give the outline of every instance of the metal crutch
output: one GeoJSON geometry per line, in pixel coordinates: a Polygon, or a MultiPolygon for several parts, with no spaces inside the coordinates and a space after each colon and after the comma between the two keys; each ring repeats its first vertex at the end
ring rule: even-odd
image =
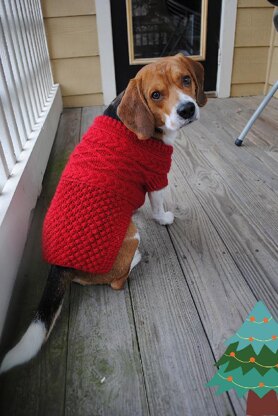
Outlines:
{"type": "Polygon", "coordinates": [[[241,146],[243,140],[254,123],[266,106],[278,89],[278,79],[267,95],[266,95],[261,103],[252,116],[249,120],[239,136],[235,141],[236,146],[241,146]]]}

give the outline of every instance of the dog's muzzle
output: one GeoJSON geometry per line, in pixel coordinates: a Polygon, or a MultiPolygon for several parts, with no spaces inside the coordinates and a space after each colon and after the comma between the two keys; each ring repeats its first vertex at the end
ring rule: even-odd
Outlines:
{"type": "Polygon", "coordinates": [[[193,118],[193,117],[195,114],[196,108],[194,103],[189,101],[190,102],[183,103],[178,106],[177,110],[177,114],[182,118],[186,120],[189,119],[193,118]]]}

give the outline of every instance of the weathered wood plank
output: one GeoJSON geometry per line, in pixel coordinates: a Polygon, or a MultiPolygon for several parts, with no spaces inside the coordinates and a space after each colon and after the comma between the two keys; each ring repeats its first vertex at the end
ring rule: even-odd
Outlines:
{"type": "Polygon", "coordinates": [[[92,287],[81,287],[77,285],[72,287],[70,319],[68,346],[66,402],[65,414],[77,416],[90,415],[141,415],[149,415],[140,360],[129,299],[128,290],[116,292],[109,287],[96,286],[92,287]],[[103,376],[106,380],[101,383],[103,376]]]}
{"type": "MultiPolygon", "coordinates": [[[[167,195],[167,203],[173,206],[177,219],[167,230],[151,221],[148,203],[136,216],[142,239],[143,262],[134,271],[125,292],[114,292],[108,287],[71,287],[70,313],[68,299],[51,337],[40,355],[28,365],[12,371],[0,380],[0,413],[4,415],[48,414],[87,415],[179,415],[184,414],[221,416],[229,414],[245,415],[245,402],[231,392],[232,407],[227,395],[216,397],[213,389],[206,388],[205,384],[215,372],[214,362],[225,350],[224,341],[237,330],[257,298],[263,299],[275,315],[277,302],[277,252],[274,248],[273,238],[277,223],[273,213],[277,200],[276,194],[269,190],[272,175],[277,183],[277,166],[275,138],[277,102],[272,101],[250,137],[255,146],[234,147],[234,135],[242,126],[261,98],[241,100],[212,100],[202,111],[201,122],[187,128],[177,143],[171,179],[172,187],[167,195]],[[266,180],[265,185],[255,179],[266,180]],[[107,379],[101,383],[103,375],[107,379]]],[[[39,300],[48,269],[40,258],[39,235],[44,215],[67,157],[95,117],[103,111],[103,106],[79,110],[66,110],[59,129],[59,144],[47,172],[47,182],[37,207],[22,266],[22,272],[28,276],[19,280],[11,308],[10,319],[3,346],[5,351],[25,329],[39,300]],[[44,279],[38,279],[39,272],[44,279]]]]}
{"type": "MultiPolygon", "coordinates": [[[[256,96],[251,98],[245,97],[242,98],[242,102],[245,103],[247,102],[248,104],[249,105],[254,108],[257,108],[257,105],[261,102],[264,97],[265,96],[256,96]],[[250,99],[250,103],[249,101],[250,99]]],[[[277,110],[278,101],[274,99],[271,99],[267,105],[267,113],[272,110],[274,111],[277,110]]],[[[261,113],[260,117],[261,117],[263,113],[261,113]]]]}
{"type": "Polygon", "coordinates": [[[229,176],[222,177],[217,170],[217,166],[213,166],[207,159],[207,153],[199,151],[197,145],[192,145],[192,137],[188,140],[184,137],[183,144],[177,143],[176,160],[183,176],[189,183],[192,189],[205,210],[224,243],[227,247],[235,262],[243,274],[254,294],[272,308],[275,312],[277,301],[277,249],[275,249],[275,244],[254,218],[247,205],[240,200],[234,190],[228,186],[229,176]]]}
{"type": "MultiPolygon", "coordinates": [[[[192,147],[188,152],[199,152],[199,157],[207,159],[208,163],[207,166],[213,166],[215,170],[225,181],[233,191],[242,207],[242,210],[246,212],[250,221],[254,223],[259,231],[272,242],[278,241],[278,220],[276,215],[278,203],[278,196],[249,169],[241,162],[238,162],[237,158],[232,156],[235,150],[235,157],[240,150],[235,146],[229,145],[218,144],[213,148],[211,144],[214,140],[214,136],[207,132],[207,138],[211,146],[204,145],[203,149],[200,149],[197,144],[196,149],[192,147]],[[267,205],[265,201],[268,201],[267,205]]],[[[199,139],[191,130],[191,141],[193,142],[199,139]]],[[[210,118],[211,127],[214,123],[210,118]]]]}
{"type": "MultiPolygon", "coordinates": [[[[250,289],[252,285],[251,270],[245,267],[244,271],[245,281],[229,254],[231,245],[230,240],[234,242],[237,249],[242,253],[242,241],[249,249],[249,253],[245,253],[250,265],[258,258],[259,263],[263,260],[265,271],[257,281],[258,291],[254,291],[257,297],[267,302],[270,296],[272,309],[276,314],[277,294],[277,285],[276,272],[278,264],[277,251],[277,245],[263,233],[253,234],[258,227],[256,216],[250,215],[247,221],[242,221],[241,216],[245,211],[241,204],[236,201],[233,194],[222,180],[229,183],[228,179],[233,173],[232,169],[221,170],[222,178],[217,172],[220,160],[222,164],[222,154],[217,149],[211,164],[204,161],[210,153],[215,153],[211,150],[213,142],[210,135],[206,136],[202,130],[202,140],[207,140],[207,145],[201,145],[202,153],[199,148],[198,135],[189,134],[189,145],[185,144],[185,133],[179,142],[175,158],[182,173],[178,171],[177,166],[173,166],[171,177],[172,198],[175,202],[176,220],[169,230],[183,270],[188,279],[191,292],[216,357],[219,358],[225,349],[224,344],[220,345],[221,337],[222,342],[235,332],[241,324],[246,314],[245,309],[248,303],[253,306],[256,300],[250,289]],[[196,195],[211,220],[206,220],[206,215],[197,215],[195,209],[202,212],[196,201],[196,195]],[[232,316],[231,311],[223,309],[236,307],[240,315],[232,316]],[[231,221],[231,228],[225,231],[225,225],[231,221]],[[267,290],[265,291],[263,280],[267,281],[267,290]],[[222,333],[224,327],[229,333],[222,333]],[[261,253],[262,245],[265,252],[261,253]],[[197,262],[199,254],[201,261],[197,262]],[[240,234],[244,230],[244,237],[240,234]],[[252,241],[256,242],[252,248],[252,241]],[[220,240],[218,233],[225,244],[220,240]],[[190,187],[185,183],[189,181],[190,187]]],[[[237,414],[244,414],[245,404],[243,400],[238,400],[235,394],[231,392],[231,397],[237,414]]],[[[205,124],[212,123],[213,119],[209,114],[205,124]]],[[[273,201],[269,204],[273,209],[277,204],[273,201]]],[[[252,183],[252,177],[247,175],[248,181],[252,183]]],[[[235,258],[239,254],[234,250],[235,258]]],[[[197,126],[191,128],[191,133],[197,126]]],[[[216,136],[219,140],[219,132],[216,136]]]]}
{"type": "MultiPolygon", "coordinates": [[[[277,121],[275,126],[275,118],[266,116],[276,112],[277,108],[272,110],[269,105],[265,111],[253,126],[245,139],[246,146],[242,146],[240,149],[234,145],[234,140],[240,133],[262,98],[256,99],[255,107],[252,103],[255,98],[243,98],[238,100],[232,99],[218,102],[213,100],[210,101],[205,111],[202,112],[200,123],[191,130],[188,130],[189,135],[194,134],[195,130],[198,137],[202,138],[202,148],[206,147],[211,148],[212,142],[217,152],[221,151],[223,155],[230,160],[231,165],[240,163],[240,169],[247,169],[253,173],[252,178],[256,181],[253,174],[277,194],[278,190],[278,175],[277,164],[264,150],[275,151],[277,139],[277,121]]],[[[245,182],[249,185],[249,180],[245,182]]]]}
{"type": "MultiPolygon", "coordinates": [[[[43,190],[36,207],[21,265],[19,271],[13,296],[8,314],[8,318],[3,335],[3,352],[10,348],[22,335],[30,323],[42,293],[48,273],[49,267],[42,259],[41,252],[41,232],[43,220],[48,206],[56,188],[62,170],[69,154],[75,146],[79,138],[81,111],[80,110],[65,110],[61,118],[59,127],[46,172],[43,184],[43,190]]],[[[27,364],[16,368],[1,377],[0,402],[0,415],[63,415],[67,346],[68,320],[68,307],[69,303],[67,294],[62,312],[48,341],[36,358],[27,364]]]]}
{"type": "MultiPolygon", "coordinates": [[[[278,122],[277,118],[278,102],[272,99],[267,106],[257,119],[250,132],[248,135],[254,133],[254,138],[256,145],[264,145],[263,149],[259,149],[260,153],[267,148],[265,143],[269,145],[274,152],[276,150],[275,145],[278,149],[277,136],[278,122]]],[[[260,97],[244,97],[241,99],[233,99],[226,102],[225,109],[223,112],[223,107],[220,103],[216,101],[214,106],[216,111],[222,108],[221,115],[223,115],[222,121],[229,125],[234,124],[229,122],[230,115],[236,123],[236,127],[240,123],[239,128],[242,124],[246,124],[264,98],[263,96],[260,97]]]]}
{"type": "MultiPolygon", "coordinates": [[[[216,356],[223,347],[222,342],[238,329],[242,322],[242,318],[254,304],[255,298],[235,263],[229,254],[225,245],[212,224],[210,218],[199,202],[197,197],[191,188],[191,181],[187,182],[184,177],[184,169],[179,167],[181,159],[174,162],[170,177],[170,185],[166,201],[171,201],[175,214],[175,223],[168,229],[192,293],[204,326],[214,352],[216,356]]],[[[200,186],[202,181],[205,187],[208,181],[208,175],[204,167],[200,165],[198,172],[200,186]]],[[[216,185],[215,180],[212,187],[215,194],[216,185]]],[[[179,147],[178,152],[182,151],[179,147]]]]}
{"type": "Polygon", "coordinates": [[[141,250],[143,257],[141,264],[137,266],[129,282],[140,350],[151,414],[169,416],[186,414],[191,415],[219,415],[234,414],[225,395],[216,397],[213,391],[204,386],[215,370],[213,363],[214,359],[198,313],[191,297],[190,291],[176,256],[175,251],[166,228],[154,223],[150,214],[149,203],[135,215],[135,221],[139,228],[141,236],[141,250]]]}
{"type": "Polygon", "coordinates": [[[82,138],[83,135],[87,130],[93,122],[94,118],[100,115],[102,115],[105,108],[106,107],[101,105],[99,106],[94,106],[90,107],[82,108],[82,121],[80,134],[80,138],[82,138]]]}
{"type": "MultiPolygon", "coordinates": [[[[66,415],[140,415],[144,416],[149,414],[134,324],[129,296],[128,288],[123,292],[115,292],[109,287],[83,287],[73,284],[71,291],[71,305],[67,370],[66,415]],[[102,377],[106,377],[105,382],[101,383],[102,377]]],[[[80,138],[92,123],[95,117],[103,113],[104,106],[82,108],[82,120],[80,138]]]]}
{"type": "MultiPolygon", "coordinates": [[[[214,355],[218,360],[226,349],[224,342],[237,331],[248,312],[257,301],[229,253],[226,246],[220,238],[211,221],[181,173],[178,166],[174,162],[170,177],[170,186],[167,192],[168,205],[175,213],[175,223],[168,229],[188,285],[199,315],[208,338],[214,355]]],[[[229,395],[232,400],[236,415],[245,415],[245,398],[239,399],[234,392],[230,390],[229,395]]],[[[204,172],[201,180],[206,178],[204,172]]]]}

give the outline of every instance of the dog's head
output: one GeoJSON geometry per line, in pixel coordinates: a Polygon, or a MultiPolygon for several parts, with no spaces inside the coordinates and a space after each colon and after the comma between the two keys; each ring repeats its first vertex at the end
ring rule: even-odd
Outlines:
{"type": "Polygon", "coordinates": [[[157,132],[175,132],[181,128],[199,118],[199,107],[205,106],[207,99],[203,91],[204,73],[203,68],[201,64],[186,57],[180,54],[174,56],[160,59],[154,63],[145,66],[138,72],[135,78],[130,81],[122,97],[117,110],[117,113],[122,122],[141,139],[146,139],[153,136],[158,137],[157,132]]]}

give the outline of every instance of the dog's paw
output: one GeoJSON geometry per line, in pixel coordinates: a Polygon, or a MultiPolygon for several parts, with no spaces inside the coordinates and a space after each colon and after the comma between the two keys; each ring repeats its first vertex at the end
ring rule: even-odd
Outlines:
{"type": "Polygon", "coordinates": [[[153,216],[154,220],[158,222],[161,225],[169,225],[173,223],[174,219],[174,214],[172,212],[168,211],[161,214],[153,216]]]}

